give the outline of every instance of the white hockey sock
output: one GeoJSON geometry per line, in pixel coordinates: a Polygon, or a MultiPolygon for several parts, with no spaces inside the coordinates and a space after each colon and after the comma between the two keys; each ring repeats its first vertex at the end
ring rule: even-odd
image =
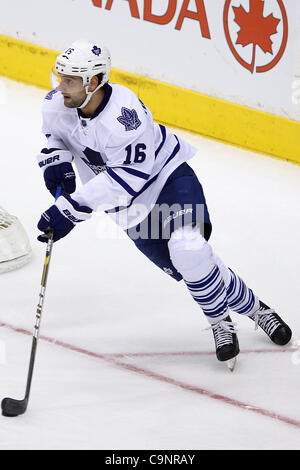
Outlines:
{"type": "Polygon", "coordinates": [[[211,324],[213,324],[228,316],[228,308],[225,284],[220,273],[219,269],[216,265],[205,277],[199,275],[199,279],[193,282],[184,280],[191,295],[201,308],[211,324]]]}
{"type": "Polygon", "coordinates": [[[193,227],[189,225],[176,230],[172,235],[168,245],[172,262],[177,270],[180,272],[188,288],[191,295],[201,308],[208,319],[210,323],[215,323],[228,315],[228,311],[227,296],[225,284],[219,268],[214,259],[211,247],[201,235],[198,227],[193,227]]]}
{"type": "Polygon", "coordinates": [[[255,312],[259,307],[259,299],[255,295],[251,289],[247,287],[243,280],[238,276],[228,267],[230,274],[231,279],[229,285],[227,288],[227,297],[229,308],[235,312],[240,314],[249,315],[255,312]]]}
{"type": "Polygon", "coordinates": [[[252,314],[259,309],[259,299],[253,292],[238,275],[234,273],[231,269],[224,265],[222,261],[218,256],[214,254],[214,258],[222,274],[225,283],[227,295],[227,300],[229,308],[233,311],[240,314],[248,315],[252,314]]]}

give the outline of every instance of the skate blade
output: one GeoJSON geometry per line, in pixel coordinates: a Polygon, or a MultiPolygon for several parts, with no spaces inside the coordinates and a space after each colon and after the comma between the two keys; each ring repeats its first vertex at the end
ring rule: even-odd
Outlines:
{"type": "Polygon", "coordinates": [[[237,358],[235,357],[231,359],[227,361],[226,362],[227,366],[231,372],[233,372],[235,368],[237,360],[237,358]]]}

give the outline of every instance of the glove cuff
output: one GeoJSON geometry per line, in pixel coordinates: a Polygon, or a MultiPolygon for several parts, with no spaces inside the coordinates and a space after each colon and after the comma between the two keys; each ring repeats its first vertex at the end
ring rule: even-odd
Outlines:
{"type": "Polygon", "coordinates": [[[41,150],[41,151],[36,157],[39,165],[43,170],[44,171],[51,166],[59,165],[59,164],[67,162],[71,163],[73,159],[73,157],[70,151],[66,150],[52,148],[50,149],[45,148],[41,150]]]}
{"type": "Polygon", "coordinates": [[[86,206],[81,206],[74,200],[70,196],[66,195],[61,195],[56,201],[55,205],[62,215],[72,222],[75,225],[80,222],[84,221],[90,218],[92,214],[92,209],[86,206]]]}

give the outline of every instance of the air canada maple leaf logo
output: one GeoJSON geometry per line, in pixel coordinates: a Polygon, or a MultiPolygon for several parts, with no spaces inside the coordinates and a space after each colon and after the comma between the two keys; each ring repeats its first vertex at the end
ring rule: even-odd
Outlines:
{"type": "Polygon", "coordinates": [[[232,53],[241,65],[248,69],[251,73],[258,72],[265,72],[273,68],[280,60],[284,53],[286,47],[288,35],[288,24],[286,11],[282,0],[250,0],[246,1],[226,0],[224,11],[224,28],[227,41],[232,53]],[[276,8],[276,14],[270,11],[271,7],[276,8]],[[234,24],[240,28],[234,32],[234,24]],[[248,2],[248,11],[244,6],[248,2]],[[233,3],[240,4],[234,6],[233,3]],[[268,10],[267,15],[264,10],[268,10]],[[258,53],[260,56],[258,61],[258,53]]]}
{"type": "Polygon", "coordinates": [[[252,0],[250,3],[250,9],[248,14],[243,7],[233,7],[235,14],[235,21],[241,28],[238,34],[238,39],[236,43],[245,46],[249,44],[253,44],[253,55],[255,55],[255,49],[256,45],[260,46],[263,51],[273,54],[271,36],[277,33],[277,26],[281,19],[274,18],[273,13],[266,17],[263,16],[264,3],[260,0],[252,0]]]}

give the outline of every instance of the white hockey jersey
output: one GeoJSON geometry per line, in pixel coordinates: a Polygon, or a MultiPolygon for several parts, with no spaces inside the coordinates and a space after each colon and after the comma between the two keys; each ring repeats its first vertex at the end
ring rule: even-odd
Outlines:
{"type": "Polygon", "coordinates": [[[94,210],[105,210],[124,229],[132,227],[141,222],[151,210],[168,177],[180,164],[194,156],[197,149],[177,137],[167,128],[154,122],[150,111],[130,89],[116,84],[106,84],[104,99],[91,118],[85,118],[78,109],[65,107],[62,94],[54,89],[46,96],[43,107],[43,131],[48,140],[48,148],[65,149],[71,151],[82,185],[71,195],[79,204],[87,206],[94,210]]]}

